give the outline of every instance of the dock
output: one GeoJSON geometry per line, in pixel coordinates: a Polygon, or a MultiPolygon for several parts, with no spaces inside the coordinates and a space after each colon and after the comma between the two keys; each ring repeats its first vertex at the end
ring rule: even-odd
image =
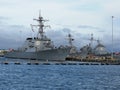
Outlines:
{"type": "Polygon", "coordinates": [[[18,60],[10,61],[12,60],[1,60],[0,63],[0,65],[120,65],[120,62],[96,62],[84,61],[86,62],[80,61],[65,61],[59,62],[61,61],[57,62],[59,61],[43,61],[29,60],[24,61],[18,60]]]}

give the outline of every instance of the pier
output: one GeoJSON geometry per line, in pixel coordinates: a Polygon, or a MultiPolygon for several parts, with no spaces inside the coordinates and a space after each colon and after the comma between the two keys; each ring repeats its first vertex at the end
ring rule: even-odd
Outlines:
{"type": "Polygon", "coordinates": [[[60,62],[56,61],[44,61],[30,60],[23,60],[25,61],[17,60],[11,60],[13,61],[9,60],[1,60],[0,63],[0,65],[120,65],[120,61],[118,62],[119,61],[114,62],[116,61],[109,62],[105,61],[100,62],[96,62],[92,61],[93,62],[89,61],[64,61],[60,62]]]}

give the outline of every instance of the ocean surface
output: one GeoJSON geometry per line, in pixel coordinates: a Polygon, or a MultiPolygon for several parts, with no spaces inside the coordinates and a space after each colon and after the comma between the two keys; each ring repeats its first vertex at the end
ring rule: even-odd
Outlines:
{"type": "Polygon", "coordinates": [[[11,64],[6,65],[4,64],[0,64],[0,90],[120,90],[120,66],[118,65],[31,65],[23,64],[19,65],[11,64]]]}

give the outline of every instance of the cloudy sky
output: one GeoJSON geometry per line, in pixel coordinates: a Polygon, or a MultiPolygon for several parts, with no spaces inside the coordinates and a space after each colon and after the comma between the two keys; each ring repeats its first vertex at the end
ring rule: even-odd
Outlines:
{"type": "Polygon", "coordinates": [[[41,13],[44,18],[49,20],[50,21],[45,24],[51,25],[51,28],[45,30],[46,34],[54,41],[55,45],[63,44],[67,44],[67,33],[71,33],[75,41],[72,43],[79,48],[89,43],[89,39],[92,33],[95,39],[100,39],[102,44],[103,43],[106,47],[107,49],[111,51],[112,41],[111,34],[112,36],[112,20],[111,16],[114,16],[113,21],[113,25],[114,47],[114,51],[120,51],[120,9],[119,11],[120,5],[120,0],[23,0],[25,1],[19,0],[0,0],[0,47],[1,49],[6,48],[4,49],[11,48],[16,48],[22,45],[26,37],[35,36],[35,33],[31,31],[30,24],[35,24],[35,23],[32,18],[37,18],[39,13],[39,10],[41,10],[41,13]]]}

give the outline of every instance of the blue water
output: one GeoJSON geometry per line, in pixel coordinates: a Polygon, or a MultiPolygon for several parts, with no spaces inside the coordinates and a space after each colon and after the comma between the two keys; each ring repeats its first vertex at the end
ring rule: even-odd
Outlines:
{"type": "Polygon", "coordinates": [[[6,65],[4,64],[0,64],[0,90],[120,90],[120,66],[118,65],[23,65],[25,64],[21,65],[10,64],[6,65]]]}

